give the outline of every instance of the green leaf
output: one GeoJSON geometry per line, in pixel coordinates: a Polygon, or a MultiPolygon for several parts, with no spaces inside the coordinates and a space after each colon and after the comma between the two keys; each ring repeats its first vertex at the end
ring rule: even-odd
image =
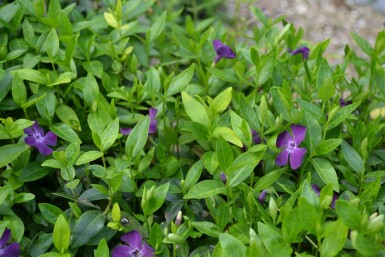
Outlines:
{"type": "Polygon", "coordinates": [[[207,68],[208,71],[215,77],[221,80],[231,83],[237,83],[239,82],[233,70],[227,70],[212,68],[207,68]]]}
{"type": "Polygon", "coordinates": [[[211,103],[210,104],[209,108],[213,115],[219,114],[220,113],[227,109],[231,101],[232,97],[232,87],[228,88],[215,97],[211,103]]]}
{"type": "Polygon", "coordinates": [[[189,191],[183,198],[186,199],[201,199],[219,194],[226,194],[226,189],[223,183],[219,181],[213,180],[203,180],[205,181],[201,181],[192,187],[189,191]]]}
{"type": "Polygon", "coordinates": [[[151,43],[157,39],[162,33],[165,27],[167,15],[167,11],[164,11],[157,19],[153,24],[150,30],[149,35],[149,43],[151,43]]]}
{"type": "Polygon", "coordinates": [[[8,144],[10,145],[5,145],[0,147],[0,168],[3,167],[8,164],[15,160],[19,155],[28,149],[28,145],[24,144],[8,144]]]}
{"type": "Polygon", "coordinates": [[[342,143],[342,147],[341,147],[344,158],[352,169],[358,173],[359,175],[363,175],[365,171],[365,170],[362,158],[361,157],[353,147],[352,147],[344,140],[342,143]]]}
{"type": "MultiPolygon", "coordinates": [[[[101,79],[103,75],[103,63],[99,61],[95,60],[94,60],[87,62],[83,62],[82,65],[85,70],[92,75],[101,79]]],[[[93,80],[92,83],[94,83],[93,80]]],[[[88,74],[87,77],[89,76],[88,74]]]]}
{"type": "Polygon", "coordinates": [[[12,81],[12,88],[11,86],[12,92],[12,97],[15,102],[16,103],[20,106],[27,102],[27,90],[25,85],[22,79],[16,73],[12,81]]]}
{"type": "Polygon", "coordinates": [[[208,128],[210,123],[205,107],[198,101],[196,100],[188,94],[184,92],[182,92],[182,100],[185,110],[187,114],[193,122],[194,121],[200,123],[206,127],[208,128]]]}
{"type": "Polygon", "coordinates": [[[353,103],[342,108],[335,112],[334,114],[328,122],[327,130],[329,130],[337,126],[343,122],[360,104],[362,102],[355,102],[357,103],[353,103]]]}
{"type": "Polygon", "coordinates": [[[86,244],[95,236],[101,231],[104,226],[105,220],[105,215],[100,212],[95,210],[91,210],[86,212],[82,214],[75,226],[72,239],[71,245],[73,248],[77,248],[86,244]]]}
{"type": "Polygon", "coordinates": [[[11,192],[13,192],[12,186],[8,185],[0,187],[0,205],[2,204],[11,192]]]}
{"type": "Polygon", "coordinates": [[[59,50],[59,39],[57,34],[56,29],[52,28],[46,39],[45,44],[45,48],[50,59],[53,60],[54,58],[57,54],[59,50]]]}
{"type": "Polygon", "coordinates": [[[188,85],[193,77],[194,73],[194,64],[191,65],[191,66],[182,72],[172,80],[169,87],[167,88],[166,93],[167,96],[171,96],[180,92],[188,85]]]}
{"type": "Polygon", "coordinates": [[[318,235],[318,231],[321,226],[321,217],[320,213],[315,206],[308,202],[305,198],[301,196],[299,199],[298,206],[298,212],[301,224],[303,227],[305,229],[314,235],[318,235]]]}
{"type": "Polygon", "coordinates": [[[273,104],[278,113],[281,114],[286,121],[291,122],[291,114],[290,116],[292,106],[289,105],[289,103],[283,94],[281,88],[277,87],[272,87],[270,91],[273,99],[273,104]]]}
{"type": "Polygon", "coordinates": [[[219,236],[219,241],[221,245],[223,250],[222,250],[227,256],[236,257],[242,257],[246,256],[246,247],[243,243],[233,236],[229,234],[223,233],[222,232],[219,236]]]}
{"type": "Polygon", "coordinates": [[[303,229],[302,223],[301,223],[300,219],[300,215],[298,211],[298,207],[290,211],[286,216],[282,222],[282,229],[283,239],[288,243],[296,242],[297,238],[299,234],[303,229]]]}
{"type": "Polygon", "coordinates": [[[315,168],[318,174],[325,183],[326,184],[330,183],[333,185],[333,189],[337,192],[339,192],[339,187],[338,178],[336,172],[334,168],[329,161],[324,159],[318,158],[312,158],[311,162],[315,168]]]}
{"type": "Polygon", "coordinates": [[[68,224],[64,215],[60,214],[54,226],[53,233],[53,242],[55,247],[60,253],[64,253],[69,247],[70,243],[70,229],[68,224]]]}
{"type": "Polygon", "coordinates": [[[47,85],[49,87],[56,86],[54,85],[66,84],[71,82],[72,78],[76,77],[76,75],[74,73],[70,72],[65,72],[61,74],[60,74],[58,78],[53,82],[47,85]]]}
{"type": "Polygon", "coordinates": [[[321,257],[332,257],[337,256],[337,255],[343,248],[347,239],[348,235],[348,228],[339,218],[338,220],[333,222],[330,229],[330,233],[326,235],[325,239],[322,242],[321,248],[320,249],[321,257]]]}
{"type": "Polygon", "coordinates": [[[51,126],[50,125],[50,130],[54,133],[59,137],[69,142],[77,142],[81,143],[81,141],[78,135],[71,127],[64,123],[57,123],[51,126]]]}
{"type": "Polygon", "coordinates": [[[113,145],[113,144],[117,138],[119,131],[119,119],[117,118],[111,122],[103,132],[102,136],[101,137],[102,142],[101,147],[101,151],[104,152],[113,145]]]}
{"type": "Polygon", "coordinates": [[[361,227],[361,214],[360,212],[351,202],[343,200],[337,200],[336,203],[336,209],[338,216],[343,222],[345,225],[354,230],[360,231],[361,227]]]}
{"type": "Polygon", "coordinates": [[[189,190],[198,182],[202,172],[203,168],[203,164],[202,160],[200,160],[195,163],[191,167],[188,171],[184,181],[184,183],[182,186],[183,190],[189,190]]]}
{"type": "Polygon", "coordinates": [[[221,232],[220,228],[215,224],[211,222],[204,221],[201,221],[197,222],[190,222],[190,225],[195,228],[199,231],[211,237],[218,238],[221,232]]]}
{"type": "Polygon", "coordinates": [[[302,99],[299,99],[297,100],[300,105],[305,111],[313,116],[316,120],[320,122],[320,121],[324,120],[324,114],[319,106],[316,105],[312,103],[302,99]]]}
{"type": "Polygon", "coordinates": [[[63,211],[57,207],[53,205],[46,203],[39,203],[38,206],[39,209],[42,214],[46,220],[52,224],[55,224],[59,216],[63,214],[63,211]]]}
{"type": "Polygon", "coordinates": [[[46,77],[39,71],[32,69],[20,69],[13,72],[15,72],[20,77],[25,80],[31,81],[36,83],[39,84],[47,85],[48,83],[48,81],[46,77]]]}
{"type": "Polygon", "coordinates": [[[96,80],[94,76],[90,73],[88,73],[86,78],[83,90],[84,100],[87,104],[88,106],[93,108],[93,110],[95,110],[94,107],[98,97],[99,93],[99,88],[96,80]]]}
{"type": "Polygon", "coordinates": [[[137,123],[128,136],[125,146],[125,152],[128,156],[130,158],[134,159],[142,150],[147,141],[148,136],[148,132],[150,121],[149,116],[145,116],[142,120],[137,123]]]}
{"type": "Polygon", "coordinates": [[[35,199],[35,195],[31,193],[19,193],[18,195],[17,193],[13,201],[14,204],[18,203],[22,203],[30,201],[34,199],[35,199]]]}
{"type": "Polygon", "coordinates": [[[152,214],[161,207],[165,200],[167,193],[169,189],[170,183],[166,183],[154,189],[154,193],[145,201],[144,206],[142,206],[143,210],[143,213],[148,216],[152,214]]]}
{"type": "Polygon", "coordinates": [[[72,108],[66,105],[60,105],[60,106],[56,108],[56,114],[61,121],[75,129],[80,130],[81,130],[80,126],[80,122],[76,113],[72,108]]]}
{"type": "Polygon", "coordinates": [[[99,243],[97,248],[94,254],[95,257],[103,257],[110,256],[109,251],[109,250],[106,240],[103,238],[99,243]]]}
{"type": "Polygon", "coordinates": [[[243,147],[243,143],[242,142],[232,129],[225,127],[216,127],[213,132],[212,135],[213,137],[217,137],[221,136],[227,141],[239,147],[243,147]]]}
{"type": "Polygon", "coordinates": [[[369,56],[371,55],[371,51],[373,50],[369,43],[362,37],[356,33],[355,32],[351,32],[351,35],[355,41],[364,53],[369,56]]]}
{"type": "Polygon", "coordinates": [[[92,162],[93,161],[102,157],[103,153],[99,151],[89,151],[87,152],[86,152],[79,157],[76,162],[76,165],[81,165],[92,162]]]}
{"type": "Polygon", "coordinates": [[[340,139],[329,139],[322,142],[318,145],[316,147],[314,151],[315,151],[316,155],[323,155],[328,153],[332,151],[342,143],[342,140],[340,139]]]}
{"type": "Polygon", "coordinates": [[[288,169],[286,168],[281,168],[276,170],[275,170],[268,173],[258,180],[254,188],[255,191],[261,191],[267,188],[275,182],[276,182],[279,177],[288,169]]]}
{"type": "Polygon", "coordinates": [[[269,223],[265,224],[261,222],[258,222],[258,227],[259,235],[263,242],[266,247],[272,255],[270,256],[278,257],[282,257],[291,256],[292,250],[292,249],[289,244],[285,243],[279,230],[274,226],[270,224],[269,223]]]}
{"type": "Polygon", "coordinates": [[[333,80],[330,76],[323,81],[323,82],[321,86],[318,90],[318,92],[320,99],[324,101],[328,101],[330,99],[334,96],[336,90],[335,87],[333,80]]]}
{"type": "Polygon", "coordinates": [[[231,146],[224,140],[222,136],[219,136],[217,140],[216,149],[219,165],[220,165],[221,169],[226,170],[233,162],[234,158],[231,146]]]}
{"type": "Polygon", "coordinates": [[[12,235],[16,242],[20,242],[22,238],[25,231],[25,227],[23,221],[15,214],[11,214],[13,215],[5,215],[4,214],[3,219],[5,222],[9,222],[7,226],[12,231],[12,235]]]}

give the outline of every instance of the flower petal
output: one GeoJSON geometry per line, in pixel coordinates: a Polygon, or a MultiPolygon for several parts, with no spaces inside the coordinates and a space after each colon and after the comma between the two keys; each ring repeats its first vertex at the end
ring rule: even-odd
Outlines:
{"type": "Polygon", "coordinates": [[[33,127],[29,127],[25,129],[24,130],[24,131],[27,135],[32,136],[36,135],[35,134],[35,131],[31,128],[33,127]]]}
{"type": "Polygon", "coordinates": [[[36,140],[37,139],[33,136],[29,136],[25,138],[24,139],[25,143],[30,146],[37,147],[38,143],[36,140]]]}
{"type": "Polygon", "coordinates": [[[11,233],[11,230],[7,229],[5,229],[0,239],[0,249],[4,248],[4,247],[8,241],[10,237],[11,233]]]}
{"type": "Polygon", "coordinates": [[[0,257],[4,256],[5,257],[19,257],[20,253],[20,247],[19,243],[15,242],[2,249],[2,253],[1,253],[0,257]]]}
{"type": "Polygon", "coordinates": [[[289,139],[290,141],[292,138],[289,132],[287,131],[285,131],[281,133],[277,138],[276,143],[276,147],[280,148],[286,146],[288,146],[289,139]]]}
{"type": "Polygon", "coordinates": [[[142,255],[142,257],[153,257],[154,255],[154,249],[146,243],[144,243],[141,251],[142,255]]]}
{"type": "Polygon", "coordinates": [[[223,43],[219,40],[214,40],[212,41],[214,50],[217,52],[219,48],[223,46],[223,43]]]}
{"type": "Polygon", "coordinates": [[[293,124],[292,126],[291,124],[291,129],[293,136],[294,142],[295,140],[296,145],[298,145],[304,140],[306,133],[307,130],[305,126],[299,125],[297,125],[293,124]]]}
{"type": "Polygon", "coordinates": [[[131,133],[132,129],[133,128],[120,128],[120,133],[124,135],[129,135],[131,133]]]}
{"type": "Polygon", "coordinates": [[[136,230],[133,230],[129,232],[123,235],[122,235],[120,239],[127,244],[133,248],[138,249],[140,249],[142,245],[142,238],[140,232],[136,230]]]}
{"type": "Polygon", "coordinates": [[[301,166],[303,157],[307,150],[306,148],[296,148],[290,155],[290,167],[294,170],[295,170],[301,166]]]}
{"type": "Polygon", "coordinates": [[[318,185],[314,184],[311,186],[312,188],[319,197],[320,194],[320,187],[319,189],[318,185]]]}
{"type": "Polygon", "coordinates": [[[128,257],[132,256],[132,254],[133,250],[128,246],[124,245],[118,245],[113,249],[111,257],[128,257]]]}
{"type": "Polygon", "coordinates": [[[44,132],[43,128],[39,126],[37,121],[35,121],[35,122],[32,126],[33,129],[35,133],[36,136],[36,134],[41,136],[42,137],[44,136],[44,132]]]}
{"type": "Polygon", "coordinates": [[[45,156],[46,156],[50,155],[53,151],[52,149],[43,143],[41,142],[37,142],[36,145],[36,147],[41,154],[45,156]]]}
{"type": "Polygon", "coordinates": [[[148,133],[151,134],[155,133],[157,129],[157,123],[156,118],[155,118],[157,113],[157,109],[155,108],[150,108],[149,110],[150,122],[149,129],[148,133]]]}
{"type": "Polygon", "coordinates": [[[57,142],[57,138],[56,134],[52,133],[54,132],[48,131],[46,135],[43,138],[42,142],[47,145],[56,146],[57,142]]]}
{"type": "Polygon", "coordinates": [[[276,160],[276,165],[279,166],[285,166],[287,164],[289,156],[289,153],[285,147],[277,157],[276,160]]]}
{"type": "Polygon", "coordinates": [[[226,45],[224,45],[218,49],[217,54],[222,57],[227,58],[236,58],[236,55],[230,47],[226,45]]]}
{"type": "Polygon", "coordinates": [[[251,130],[252,136],[252,140],[254,144],[260,144],[261,142],[261,138],[258,132],[257,132],[253,129],[251,130]]]}

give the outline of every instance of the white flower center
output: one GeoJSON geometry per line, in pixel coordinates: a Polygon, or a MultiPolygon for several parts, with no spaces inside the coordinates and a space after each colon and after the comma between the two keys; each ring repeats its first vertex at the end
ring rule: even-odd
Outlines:
{"type": "Polygon", "coordinates": [[[294,140],[289,140],[288,143],[287,151],[290,153],[292,153],[297,147],[297,146],[294,140]]]}

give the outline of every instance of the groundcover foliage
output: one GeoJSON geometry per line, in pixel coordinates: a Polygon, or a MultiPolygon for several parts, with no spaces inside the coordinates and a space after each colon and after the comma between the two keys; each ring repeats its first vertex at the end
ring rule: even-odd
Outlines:
{"type": "Polygon", "coordinates": [[[329,39],[314,45],[302,40],[302,31],[282,18],[273,19],[251,4],[252,22],[250,26],[239,16],[232,17],[221,12],[221,1],[189,1],[121,0],[85,1],[75,4],[70,1],[21,0],[3,4],[0,10],[0,233],[0,256],[64,257],[77,256],[115,257],[134,256],[229,256],[385,256],[384,239],[385,191],[382,186],[385,176],[384,116],[385,112],[385,31],[379,31],[374,47],[357,34],[351,34],[356,43],[354,47],[347,46],[338,64],[330,65],[325,55],[329,39]]]}

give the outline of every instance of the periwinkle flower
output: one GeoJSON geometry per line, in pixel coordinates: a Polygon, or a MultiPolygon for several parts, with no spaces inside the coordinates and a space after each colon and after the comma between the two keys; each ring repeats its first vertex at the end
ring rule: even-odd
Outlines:
{"type": "MultiPolygon", "coordinates": [[[[156,119],[157,109],[155,108],[150,108],[149,111],[150,122],[149,127],[148,134],[152,134],[156,133],[157,127],[157,123],[156,119]]],[[[120,128],[120,133],[124,135],[128,135],[131,133],[132,129],[133,128],[120,128]]]]}
{"type": "Polygon", "coordinates": [[[289,50],[291,49],[287,50],[293,55],[302,54],[303,59],[307,60],[309,56],[310,49],[309,48],[305,46],[305,47],[298,48],[294,50],[289,50]]]}
{"type": "Polygon", "coordinates": [[[225,173],[223,172],[220,173],[220,178],[223,183],[226,183],[227,178],[225,173]]]}
{"type": "Polygon", "coordinates": [[[260,144],[261,142],[261,138],[258,132],[257,132],[253,129],[251,129],[252,136],[252,140],[254,144],[260,144]]]}
{"type": "Polygon", "coordinates": [[[301,125],[297,125],[293,124],[291,128],[292,135],[287,131],[282,132],[278,137],[276,143],[276,147],[282,148],[281,153],[277,156],[276,161],[277,166],[285,166],[289,159],[290,163],[290,167],[294,170],[301,166],[303,157],[306,152],[306,148],[299,148],[300,143],[304,140],[306,133],[306,127],[301,125]]]}
{"type": "Polygon", "coordinates": [[[221,58],[236,58],[236,54],[234,52],[229,46],[225,45],[219,40],[213,40],[213,47],[217,55],[216,56],[214,62],[215,64],[219,62],[221,58]]]}
{"type": "Polygon", "coordinates": [[[341,98],[339,100],[340,107],[344,107],[348,105],[352,104],[352,100],[350,100],[346,101],[345,99],[341,98]]]}
{"type": "Polygon", "coordinates": [[[133,230],[121,236],[121,240],[128,245],[120,245],[115,247],[112,252],[112,257],[150,257],[154,256],[154,249],[146,243],[142,241],[142,237],[138,230],[133,230]]]}
{"type": "Polygon", "coordinates": [[[4,233],[3,234],[0,239],[0,257],[18,257],[20,253],[20,247],[19,243],[16,242],[9,244],[7,247],[6,244],[9,240],[11,233],[12,232],[8,229],[5,229],[4,233]]]}
{"type": "Polygon", "coordinates": [[[24,129],[24,132],[28,135],[24,140],[27,145],[31,146],[36,147],[41,154],[45,156],[46,156],[50,155],[53,151],[49,146],[55,146],[57,143],[57,137],[53,132],[49,131],[45,134],[43,128],[40,127],[36,121],[35,122],[31,127],[24,129]]]}
{"type": "Polygon", "coordinates": [[[264,202],[266,198],[267,190],[263,190],[260,195],[259,194],[258,200],[260,203],[264,202]]]}

